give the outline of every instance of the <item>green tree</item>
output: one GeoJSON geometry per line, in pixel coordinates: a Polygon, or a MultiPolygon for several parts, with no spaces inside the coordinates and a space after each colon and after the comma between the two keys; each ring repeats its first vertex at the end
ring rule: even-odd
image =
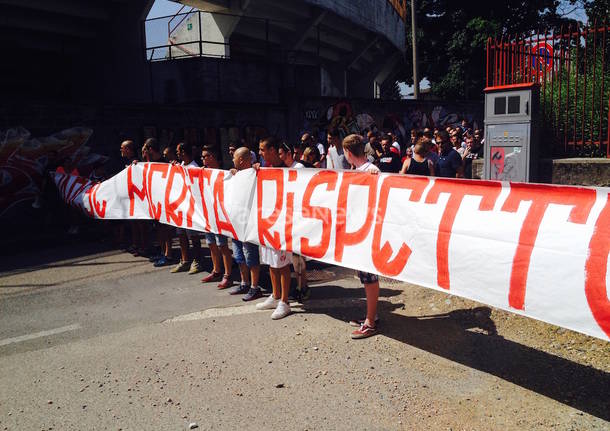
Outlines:
{"type": "MultiPolygon", "coordinates": [[[[486,2],[479,0],[416,0],[418,19],[418,41],[420,76],[429,78],[433,94],[447,98],[480,98],[485,85],[486,71],[485,43],[489,37],[508,37],[512,35],[529,33],[547,28],[556,28],[570,21],[558,14],[559,0],[506,0],[495,2],[486,2]]],[[[412,84],[412,64],[407,64],[407,82],[412,84]]],[[[411,38],[407,36],[407,45],[411,47],[411,38]]],[[[412,62],[409,55],[406,62],[412,62]]],[[[410,35],[410,27],[406,35],[410,35]]]]}

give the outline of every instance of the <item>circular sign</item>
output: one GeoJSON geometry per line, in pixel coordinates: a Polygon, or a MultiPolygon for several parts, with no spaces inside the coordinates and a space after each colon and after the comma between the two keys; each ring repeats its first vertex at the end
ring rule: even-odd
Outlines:
{"type": "Polygon", "coordinates": [[[532,59],[531,66],[534,73],[540,76],[550,69],[553,59],[553,46],[546,42],[539,42],[532,46],[532,59]]]}

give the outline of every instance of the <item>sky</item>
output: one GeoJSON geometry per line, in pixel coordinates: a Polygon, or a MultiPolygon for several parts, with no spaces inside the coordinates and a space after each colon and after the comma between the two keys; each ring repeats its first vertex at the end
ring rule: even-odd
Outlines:
{"type": "Polygon", "coordinates": [[[156,0],[147,17],[148,19],[158,17],[172,15],[178,11],[182,5],[168,0],[156,0]]]}

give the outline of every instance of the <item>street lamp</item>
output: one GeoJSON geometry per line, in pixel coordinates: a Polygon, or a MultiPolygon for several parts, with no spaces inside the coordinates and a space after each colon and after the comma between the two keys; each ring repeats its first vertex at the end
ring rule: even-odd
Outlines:
{"type": "Polygon", "coordinates": [[[416,30],[417,26],[416,15],[416,0],[411,0],[411,11],[412,33],[412,49],[413,67],[414,95],[415,100],[419,99],[419,77],[418,68],[417,51],[416,30]]]}

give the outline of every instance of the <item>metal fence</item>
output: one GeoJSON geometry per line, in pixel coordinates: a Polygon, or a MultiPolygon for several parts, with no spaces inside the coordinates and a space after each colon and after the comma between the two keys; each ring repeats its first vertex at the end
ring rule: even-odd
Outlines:
{"type": "Polygon", "coordinates": [[[540,84],[540,97],[544,131],[543,142],[552,144],[546,149],[553,156],[568,156],[610,157],[610,71],[608,65],[610,50],[607,34],[610,30],[610,25],[594,23],[592,27],[570,26],[557,32],[544,32],[532,35],[505,36],[499,39],[488,39],[486,48],[487,64],[486,87],[499,87],[517,84],[536,82],[540,84]]]}

